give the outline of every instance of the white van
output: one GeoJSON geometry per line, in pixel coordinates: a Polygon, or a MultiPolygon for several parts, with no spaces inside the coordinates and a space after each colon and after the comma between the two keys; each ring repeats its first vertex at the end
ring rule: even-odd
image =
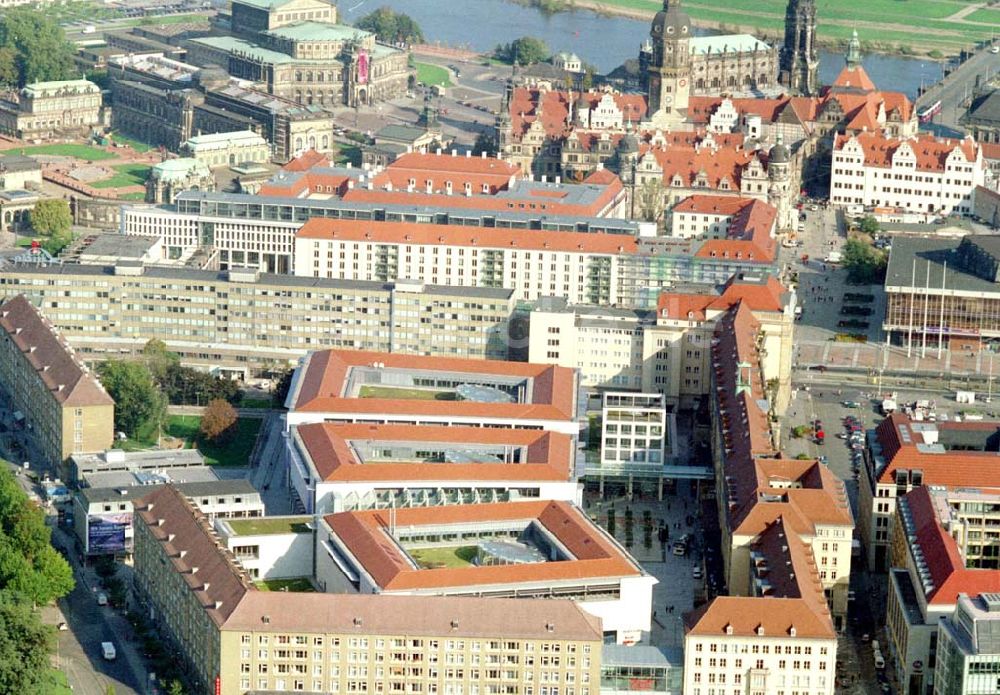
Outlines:
{"type": "Polygon", "coordinates": [[[881,653],[877,652],[874,655],[874,665],[877,670],[881,670],[885,668],[885,662],[884,658],[881,653]]]}
{"type": "Polygon", "coordinates": [[[102,642],[102,655],[105,660],[111,661],[116,659],[116,648],[112,642],[102,642]]]}

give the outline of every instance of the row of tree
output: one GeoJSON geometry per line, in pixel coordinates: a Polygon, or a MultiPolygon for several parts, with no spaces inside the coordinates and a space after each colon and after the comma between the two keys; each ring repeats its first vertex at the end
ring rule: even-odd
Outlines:
{"type": "Polygon", "coordinates": [[[0,469],[0,692],[7,693],[43,692],[48,672],[50,653],[54,645],[54,629],[42,623],[38,608],[66,595],[75,587],[71,568],[51,544],[51,533],[42,510],[30,500],[6,465],[0,469]]]}
{"type": "Polygon", "coordinates": [[[5,10],[0,17],[0,84],[19,88],[31,82],[70,79],[77,75],[73,60],[74,47],[66,38],[61,26],[42,11],[33,8],[21,7],[5,10]]]}

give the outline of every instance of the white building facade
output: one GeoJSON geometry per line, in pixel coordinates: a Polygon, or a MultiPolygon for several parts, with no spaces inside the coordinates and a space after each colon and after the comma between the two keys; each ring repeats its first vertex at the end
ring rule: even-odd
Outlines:
{"type": "Polygon", "coordinates": [[[856,205],[938,215],[969,214],[972,209],[972,194],[976,187],[985,184],[987,169],[980,146],[969,138],[963,140],[937,139],[929,135],[906,138],[890,138],[874,133],[861,133],[853,136],[842,135],[835,137],[832,158],[831,189],[831,203],[838,206],[856,205]]]}

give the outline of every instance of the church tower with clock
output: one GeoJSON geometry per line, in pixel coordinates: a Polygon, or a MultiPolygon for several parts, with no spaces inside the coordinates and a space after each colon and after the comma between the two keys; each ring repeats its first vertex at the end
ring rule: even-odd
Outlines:
{"type": "Polygon", "coordinates": [[[680,0],[663,0],[663,9],[657,13],[653,20],[650,31],[652,48],[652,55],[647,70],[647,118],[655,126],[667,126],[683,121],[687,111],[691,77],[690,40],[692,31],[690,18],[680,9],[680,0]]]}

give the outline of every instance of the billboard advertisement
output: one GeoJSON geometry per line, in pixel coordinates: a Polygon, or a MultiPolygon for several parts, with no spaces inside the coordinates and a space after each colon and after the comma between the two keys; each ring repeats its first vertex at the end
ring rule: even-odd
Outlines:
{"type": "Polygon", "coordinates": [[[360,50],[358,57],[358,82],[360,85],[364,85],[368,83],[369,71],[369,58],[365,50],[360,50]]]}
{"type": "Polygon", "coordinates": [[[117,513],[115,514],[93,515],[89,517],[88,530],[88,554],[108,554],[126,551],[126,529],[132,526],[132,513],[117,513]]]}

